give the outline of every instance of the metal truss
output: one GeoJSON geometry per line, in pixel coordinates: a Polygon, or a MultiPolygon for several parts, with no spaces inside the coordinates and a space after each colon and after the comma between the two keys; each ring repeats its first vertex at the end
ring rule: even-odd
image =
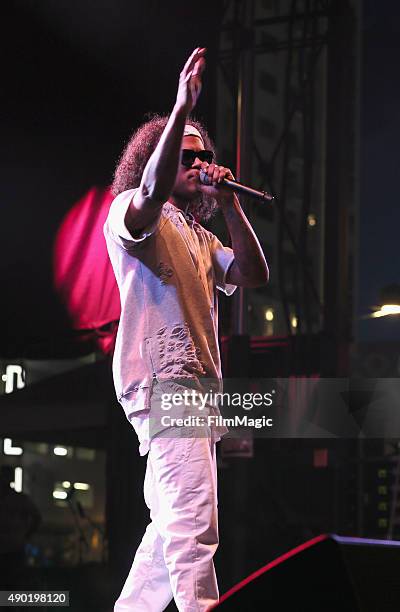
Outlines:
{"type": "Polygon", "coordinates": [[[227,35],[231,41],[230,47],[221,49],[218,60],[221,73],[232,96],[238,113],[237,101],[239,64],[244,53],[261,54],[287,52],[284,82],[284,119],[281,131],[276,140],[272,155],[267,159],[259,149],[252,137],[251,148],[246,155],[252,155],[266,184],[262,186],[277,195],[278,229],[278,262],[279,290],[288,333],[292,333],[288,300],[285,289],[287,271],[283,253],[284,238],[289,239],[297,259],[295,302],[299,332],[311,332],[311,298],[321,314],[323,309],[322,301],[312,275],[308,254],[307,231],[307,220],[311,195],[310,189],[313,179],[312,149],[315,112],[314,88],[316,69],[322,50],[326,47],[328,40],[327,24],[332,2],[327,0],[291,0],[288,14],[262,19],[248,19],[248,9],[254,0],[228,0],[224,5],[222,33],[227,35]],[[302,110],[303,151],[303,192],[301,196],[301,214],[300,227],[297,235],[288,222],[287,209],[287,179],[290,161],[289,131],[297,110],[302,110]],[[271,40],[261,44],[256,41],[257,29],[268,27],[272,30],[278,25],[286,28],[286,36],[282,40],[271,40]],[[290,84],[295,73],[301,75],[298,84],[299,94],[294,101],[291,96],[290,84]],[[274,178],[279,154],[282,160],[280,185],[276,185],[274,178]]]}

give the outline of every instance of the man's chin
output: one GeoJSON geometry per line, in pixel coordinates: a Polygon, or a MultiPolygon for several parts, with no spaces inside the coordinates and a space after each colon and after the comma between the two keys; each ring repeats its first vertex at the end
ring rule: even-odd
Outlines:
{"type": "Polygon", "coordinates": [[[189,185],[187,188],[183,189],[178,192],[176,192],[176,194],[180,199],[193,201],[198,200],[200,199],[202,194],[199,188],[199,185],[194,182],[193,181],[193,185],[189,185]]]}

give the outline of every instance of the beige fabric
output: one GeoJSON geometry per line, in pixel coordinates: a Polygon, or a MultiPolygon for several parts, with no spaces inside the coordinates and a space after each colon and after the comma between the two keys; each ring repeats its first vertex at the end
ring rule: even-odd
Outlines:
{"type": "Polygon", "coordinates": [[[217,288],[229,295],[236,289],[225,281],[227,272],[234,259],[233,250],[223,246],[218,238],[169,203],[164,204],[160,217],[152,227],[145,229],[139,238],[133,239],[125,225],[125,214],[136,190],[129,190],[118,195],[113,202],[104,229],[108,250],[120,291],[121,315],[113,362],[114,379],[117,396],[128,416],[137,411],[149,408],[152,382],[186,378],[193,379],[221,379],[221,367],[218,343],[218,311],[217,288]]]}

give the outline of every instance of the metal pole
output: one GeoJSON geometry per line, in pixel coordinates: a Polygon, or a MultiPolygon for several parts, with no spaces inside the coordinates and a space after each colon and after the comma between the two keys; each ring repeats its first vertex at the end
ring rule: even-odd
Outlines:
{"type": "MultiPolygon", "coordinates": [[[[243,20],[237,24],[237,66],[238,74],[236,130],[236,175],[238,181],[251,183],[251,166],[253,126],[253,89],[254,55],[252,35],[253,23],[253,0],[248,0],[242,4],[243,20]]],[[[244,289],[240,287],[235,293],[233,325],[233,331],[235,335],[245,335],[247,331],[247,301],[244,289]]]]}

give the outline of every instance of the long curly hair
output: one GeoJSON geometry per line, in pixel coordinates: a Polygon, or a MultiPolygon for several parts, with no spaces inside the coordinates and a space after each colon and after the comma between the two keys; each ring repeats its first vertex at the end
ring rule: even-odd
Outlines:
{"type": "MultiPolygon", "coordinates": [[[[169,115],[156,115],[138,128],[131,136],[117,164],[111,188],[112,193],[116,196],[123,191],[139,187],[145,166],[158,143],[169,119],[169,115]]],[[[198,197],[190,202],[190,210],[196,218],[206,221],[210,218],[217,208],[216,200],[200,192],[198,197]]],[[[186,123],[193,126],[200,132],[206,149],[213,151],[215,158],[215,146],[202,123],[189,117],[186,123]]]]}

